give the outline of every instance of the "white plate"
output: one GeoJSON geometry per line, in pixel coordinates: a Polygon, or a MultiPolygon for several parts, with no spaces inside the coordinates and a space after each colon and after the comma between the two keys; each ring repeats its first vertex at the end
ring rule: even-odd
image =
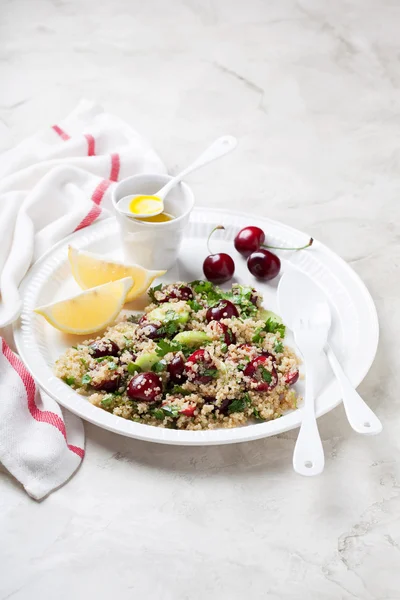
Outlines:
{"type": "MultiPolygon", "coordinates": [[[[14,328],[16,344],[21,357],[40,386],[61,404],[79,416],[99,426],[123,435],[154,442],[189,445],[206,445],[231,443],[258,439],[298,427],[301,421],[301,408],[290,412],[276,420],[264,423],[256,423],[238,428],[207,431],[189,431],[166,429],[136,423],[113,415],[94,406],[53,375],[52,368],[55,360],[67,347],[76,344],[76,337],[63,335],[52,327],[41,317],[32,312],[32,308],[79,293],[79,289],[72,277],[67,257],[67,244],[116,258],[122,258],[116,221],[109,219],[79,231],[57,245],[33,266],[22,283],[23,309],[21,318],[14,328]]],[[[352,383],[357,386],[366,375],[374,359],[378,342],[378,320],[373,302],[364,284],[345,262],[318,241],[312,248],[301,252],[280,252],[282,271],[295,268],[310,276],[325,292],[332,308],[333,323],[330,341],[352,383]]],[[[207,254],[206,239],[213,226],[222,222],[226,230],[216,233],[211,243],[213,251],[230,252],[234,258],[236,265],[235,281],[246,284],[252,284],[264,294],[264,306],[276,312],[276,294],[277,280],[264,284],[255,280],[247,270],[245,261],[233,248],[232,240],[239,229],[248,225],[258,225],[265,231],[269,242],[273,245],[298,246],[308,241],[306,235],[292,228],[272,220],[216,210],[198,208],[193,212],[190,226],[185,237],[178,262],[163,279],[170,282],[179,280],[186,281],[202,278],[202,262],[207,254]]],[[[339,390],[326,361],[322,359],[317,368],[319,379],[317,410],[318,417],[333,409],[341,400],[339,390]]],[[[287,337],[289,345],[293,344],[290,333],[287,337]]],[[[302,394],[302,383],[297,390],[302,394]]]]}

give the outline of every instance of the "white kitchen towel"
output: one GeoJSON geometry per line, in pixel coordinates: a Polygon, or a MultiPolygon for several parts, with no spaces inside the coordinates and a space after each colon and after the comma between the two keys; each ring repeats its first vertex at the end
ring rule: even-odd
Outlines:
{"type": "MultiPolygon", "coordinates": [[[[21,303],[18,286],[32,263],[57,242],[73,232],[88,226],[98,219],[110,215],[110,195],[115,182],[130,175],[146,172],[166,172],[165,167],[150,145],[127,124],[90,102],[83,100],[70,115],[58,124],[36,134],[0,156],[0,328],[14,321],[20,313],[21,303]]],[[[0,461],[23,485],[28,493],[35,499],[42,498],[67,481],[79,465],[84,455],[84,431],[80,419],[61,410],[55,401],[38,390],[32,377],[21,361],[11,350],[4,339],[0,339],[0,461]]]]}

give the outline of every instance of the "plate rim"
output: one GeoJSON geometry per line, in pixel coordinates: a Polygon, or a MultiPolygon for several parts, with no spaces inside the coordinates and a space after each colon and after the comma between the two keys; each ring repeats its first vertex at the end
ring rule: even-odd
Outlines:
{"type": "MultiPolygon", "coordinates": [[[[41,375],[35,374],[29,365],[30,361],[25,352],[23,331],[21,325],[21,317],[13,325],[14,338],[18,353],[40,388],[62,406],[89,422],[112,432],[144,441],[174,445],[219,445],[244,442],[272,436],[299,427],[301,423],[302,407],[285,415],[286,419],[281,419],[228,429],[202,430],[197,431],[171,430],[133,422],[103,411],[86,401],[85,408],[71,407],[67,399],[58,397],[41,375]],[[107,415],[107,423],[101,422],[103,415],[107,415]],[[274,424],[273,431],[270,424],[274,424]]],[[[347,262],[322,242],[314,239],[314,245],[330,256],[341,268],[345,270],[360,290],[367,309],[371,317],[369,324],[371,342],[373,350],[358,377],[356,387],[361,383],[369,371],[375,359],[379,342],[379,319],[374,301],[365,283],[347,262]]],[[[75,238],[102,228],[107,229],[107,224],[116,223],[115,216],[97,221],[86,232],[86,228],[70,234],[58,242],[44,253],[31,267],[20,284],[24,309],[24,289],[34,277],[36,273],[52,254],[75,238]]],[[[229,211],[229,216],[247,220],[268,223],[292,235],[307,235],[302,231],[279,221],[260,215],[250,216],[242,211],[229,211]]],[[[337,382],[333,380],[326,386],[326,391],[336,395],[337,399],[333,401],[327,406],[319,407],[316,412],[317,418],[332,410],[341,403],[341,395],[337,382]]],[[[200,206],[194,208],[193,214],[227,214],[223,208],[212,208],[200,206]]],[[[69,390],[69,395],[77,395],[74,390],[69,390]]],[[[85,398],[78,395],[80,399],[85,398]]]]}

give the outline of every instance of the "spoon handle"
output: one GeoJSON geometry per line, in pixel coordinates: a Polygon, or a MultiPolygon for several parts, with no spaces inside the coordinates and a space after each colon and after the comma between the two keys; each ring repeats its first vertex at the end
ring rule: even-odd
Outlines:
{"type": "Polygon", "coordinates": [[[171,189],[185,177],[186,175],[216,159],[223,156],[233,150],[237,145],[237,141],[235,137],[228,135],[219,138],[215,141],[189,166],[172,179],[156,194],[159,198],[164,199],[171,189]]]}
{"type": "Polygon", "coordinates": [[[358,433],[368,435],[379,434],[382,430],[382,424],[378,418],[361,397],[354,388],[345,374],[331,347],[328,345],[326,349],[327,356],[335,376],[337,379],[341,389],[343,403],[348,421],[352,428],[358,433]]]}
{"type": "Polygon", "coordinates": [[[293,467],[296,472],[302,475],[309,476],[319,475],[324,469],[324,452],[317,424],[315,413],[315,401],[313,375],[310,366],[313,362],[313,355],[305,356],[303,352],[306,375],[306,388],[304,402],[304,406],[302,410],[302,421],[299,434],[296,443],[293,456],[293,467]]]}

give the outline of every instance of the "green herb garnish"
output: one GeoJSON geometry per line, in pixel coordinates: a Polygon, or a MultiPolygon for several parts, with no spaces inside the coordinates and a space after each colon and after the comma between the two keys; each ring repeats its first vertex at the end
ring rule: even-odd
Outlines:
{"type": "Polygon", "coordinates": [[[159,420],[163,420],[165,416],[163,409],[159,408],[155,409],[154,409],[151,414],[157,419],[159,420]]]}
{"type": "Polygon", "coordinates": [[[202,305],[195,300],[188,300],[187,303],[194,312],[197,312],[203,308],[202,305]]]}
{"type": "Polygon", "coordinates": [[[279,323],[271,318],[268,318],[264,326],[257,328],[252,339],[253,343],[258,343],[262,340],[263,336],[261,335],[263,332],[268,333],[275,333],[279,332],[279,333],[282,338],[285,336],[285,332],[286,328],[284,324],[279,323]]]}
{"type": "Polygon", "coordinates": [[[181,386],[175,385],[172,389],[172,394],[179,394],[185,396],[189,395],[192,393],[181,386]]]}
{"type": "Polygon", "coordinates": [[[193,291],[198,294],[206,301],[209,306],[212,306],[224,297],[223,296],[221,290],[208,281],[200,280],[195,280],[189,284],[193,291]]]}
{"type": "Polygon", "coordinates": [[[246,403],[246,404],[250,406],[252,402],[252,401],[248,392],[246,392],[243,397],[243,398],[246,403]]]}
{"type": "Polygon", "coordinates": [[[274,351],[277,353],[282,353],[283,351],[283,346],[282,342],[277,342],[274,347],[274,351]]]}
{"type": "Polygon", "coordinates": [[[127,319],[127,321],[131,323],[138,324],[139,320],[140,320],[142,315],[138,314],[131,314],[127,319]]]}
{"type": "Polygon", "coordinates": [[[117,369],[117,365],[112,361],[108,363],[108,366],[107,364],[109,370],[115,370],[117,369]]]}
{"type": "Polygon", "coordinates": [[[166,416],[174,418],[178,417],[179,413],[179,408],[173,405],[166,405],[161,408],[165,415],[166,416]]]}
{"type": "Polygon", "coordinates": [[[214,378],[217,378],[218,376],[218,370],[216,369],[209,369],[205,368],[201,373],[202,376],[206,376],[214,378]]]}
{"type": "Polygon", "coordinates": [[[232,401],[229,405],[228,409],[228,413],[230,414],[238,412],[242,412],[245,410],[246,406],[246,401],[242,398],[240,399],[236,399],[232,401]]]}
{"type": "Polygon", "coordinates": [[[101,362],[105,360],[113,360],[114,357],[112,356],[102,356],[104,357],[95,358],[96,362],[101,362]]]}
{"type": "Polygon", "coordinates": [[[107,396],[105,396],[101,401],[101,406],[104,408],[111,408],[112,404],[113,404],[114,400],[113,396],[109,395],[107,396]]]}
{"type": "Polygon", "coordinates": [[[148,290],[148,295],[152,302],[154,303],[158,303],[157,298],[156,300],[155,293],[156,291],[160,291],[162,289],[162,285],[161,283],[158,285],[153,287],[148,290]]]}
{"type": "Polygon", "coordinates": [[[92,377],[87,373],[82,377],[82,384],[84,385],[88,384],[92,381],[92,377]]]}
{"type": "Polygon", "coordinates": [[[162,358],[163,357],[167,354],[171,352],[177,352],[182,349],[182,347],[180,343],[172,340],[160,340],[158,343],[156,350],[156,354],[160,357],[162,358]]]}
{"type": "Polygon", "coordinates": [[[84,367],[87,367],[88,365],[87,361],[85,359],[81,358],[80,357],[80,362],[82,363],[84,367]]]}
{"type": "Polygon", "coordinates": [[[158,361],[152,365],[151,370],[152,371],[155,373],[160,373],[165,371],[167,367],[165,361],[158,361]]]}
{"type": "Polygon", "coordinates": [[[176,334],[176,333],[180,328],[181,321],[180,320],[181,318],[179,314],[172,310],[167,310],[163,320],[163,324],[158,330],[159,335],[164,335],[167,337],[171,337],[176,334]]]}
{"type": "Polygon", "coordinates": [[[74,385],[75,383],[75,379],[72,377],[66,377],[65,379],[65,383],[70,386],[74,385]]]}
{"type": "Polygon", "coordinates": [[[256,419],[261,421],[265,421],[264,420],[261,416],[258,410],[259,409],[254,408],[253,410],[253,414],[256,419]]]}
{"type": "Polygon", "coordinates": [[[261,365],[260,368],[259,366],[261,372],[262,378],[265,382],[270,383],[271,383],[272,379],[272,375],[271,374],[266,368],[261,365]]]}
{"type": "Polygon", "coordinates": [[[224,353],[226,353],[228,349],[228,348],[227,344],[223,342],[222,344],[221,342],[221,351],[224,353]]]}

